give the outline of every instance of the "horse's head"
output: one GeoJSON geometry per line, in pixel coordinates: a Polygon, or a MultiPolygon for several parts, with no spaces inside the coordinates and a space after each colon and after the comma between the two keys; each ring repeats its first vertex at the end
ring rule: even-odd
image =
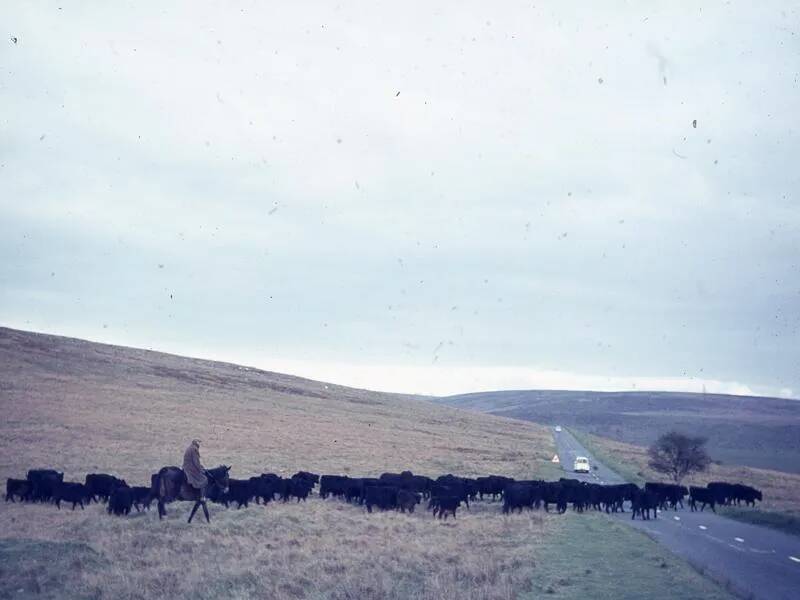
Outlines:
{"type": "Polygon", "coordinates": [[[210,485],[214,487],[219,494],[224,494],[228,492],[229,486],[229,473],[231,466],[220,465],[222,466],[211,469],[206,472],[210,482],[210,485]]]}

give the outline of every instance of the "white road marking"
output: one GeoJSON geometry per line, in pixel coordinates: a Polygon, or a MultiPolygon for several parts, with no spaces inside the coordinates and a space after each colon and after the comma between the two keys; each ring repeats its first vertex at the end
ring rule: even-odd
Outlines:
{"type": "Polygon", "coordinates": [[[699,529],[703,530],[707,530],[707,527],[703,525],[698,525],[699,529]]]}
{"type": "Polygon", "coordinates": [[[800,563],[800,558],[793,556],[791,556],[790,554],[789,559],[795,562],[800,563]]]}
{"type": "Polygon", "coordinates": [[[745,540],[739,537],[735,537],[734,539],[736,542],[743,543],[744,541],[745,540]]]}

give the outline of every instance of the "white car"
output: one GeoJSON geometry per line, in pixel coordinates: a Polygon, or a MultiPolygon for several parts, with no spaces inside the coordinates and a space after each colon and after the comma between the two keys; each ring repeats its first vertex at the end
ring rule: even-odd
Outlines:
{"type": "Polygon", "coordinates": [[[562,431],[562,427],[559,425],[555,426],[555,432],[560,432],[562,431]]]}
{"type": "Polygon", "coordinates": [[[590,473],[590,467],[588,459],[585,457],[578,456],[575,460],[573,470],[577,473],[590,473]]]}

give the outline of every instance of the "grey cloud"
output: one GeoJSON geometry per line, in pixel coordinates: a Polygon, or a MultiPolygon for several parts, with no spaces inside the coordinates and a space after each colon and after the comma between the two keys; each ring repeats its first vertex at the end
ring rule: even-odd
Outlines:
{"type": "Polygon", "coordinates": [[[2,113],[9,116],[0,147],[0,278],[0,314],[6,324],[105,337],[113,342],[203,350],[360,364],[430,364],[430,350],[446,339],[436,364],[471,366],[535,365],[586,374],[699,377],[743,382],[761,390],[800,389],[794,349],[798,342],[798,141],[794,123],[797,89],[784,17],[742,5],[708,8],[702,17],[678,5],[658,11],[619,6],[613,11],[546,3],[536,8],[444,7],[284,10],[279,17],[269,6],[241,17],[206,5],[191,13],[168,12],[157,25],[142,19],[148,8],[52,11],[24,6],[2,8],[21,41],[4,49],[2,113]]]}

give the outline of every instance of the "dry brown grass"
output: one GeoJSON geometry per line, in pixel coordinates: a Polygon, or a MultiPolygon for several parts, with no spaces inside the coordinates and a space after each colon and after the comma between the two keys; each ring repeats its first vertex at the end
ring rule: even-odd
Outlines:
{"type": "MultiPolygon", "coordinates": [[[[234,476],[242,477],[267,471],[288,474],[300,469],[365,476],[406,469],[431,476],[451,472],[469,476],[492,473],[531,478],[546,469],[554,448],[548,429],[534,424],[468,413],[403,396],[356,390],[228,365],[0,329],[0,409],[5,418],[0,427],[0,477],[23,476],[29,467],[49,467],[65,471],[65,478],[81,480],[88,471],[122,474],[131,484],[144,484],[160,466],[178,464],[190,438],[201,437],[205,464],[232,463],[234,476]]],[[[184,523],[191,505],[180,503],[168,506],[169,518],[161,524],[154,512],[125,519],[108,517],[98,505],[83,512],[57,511],[51,506],[5,504],[0,511],[1,538],[85,544],[101,556],[106,567],[87,566],[76,558],[70,568],[78,570],[77,591],[112,598],[320,597],[347,598],[511,598],[529,586],[536,550],[548,525],[540,514],[500,519],[497,503],[460,514],[457,524],[436,524],[424,510],[412,516],[391,513],[366,515],[362,508],[314,498],[306,504],[275,504],[238,511],[212,506],[212,523],[184,523]]],[[[21,586],[47,586],[26,567],[21,586]]]]}
{"type": "Polygon", "coordinates": [[[150,474],[163,466],[179,463],[189,441],[196,436],[203,440],[202,454],[206,465],[233,464],[235,477],[269,471],[288,475],[298,470],[368,476],[407,468],[429,476],[450,472],[468,476],[490,473],[529,478],[547,466],[555,448],[549,430],[536,424],[469,413],[404,396],[358,390],[220,363],[0,329],[0,409],[5,418],[0,425],[0,477],[23,476],[28,468],[45,466],[64,471],[66,479],[82,478],[88,472],[120,473],[132,482],[148,483],[150,474]]]}
{"type": "MultiPolygon", "coordinates": [[[[603,516],[527,514],[501,517],[499,503],[474,504],[471,511],[460,510],[457,522],[436,523],[423,508],[413,515],[365,512],[363,508],[314,497],[304,504],[273,504],[237,510],[211,505],[212,522],[185,523],[190,504],[170,504],[167,519],[160,523],[154,511],[125,518],[109,517],[98,504],[74,512],[47,505],[0,504],[0,597],[145,599],[182,598],[503,599],[540,595],[568,599],[586,597],[586,589],[561,573],[570,562],[576,535],[592,585],[618,598],[622,570],[641,573],[641,594],[670,585],[674,598],[725,597],[679,560],[642,536],[615,529],[603,516]],[[605,566],[606,526],[623,547],[643,545],[624,565],[605,566]],[[661,577],[648,580],[653,564],[670,564],[661,577]]],[[[421,474],[504,474],[516,477],[553,476],[551,432],[537,424],[454,410],[409,397],[351,389],[229,365],[0,329],[0,477],[23,476],[29,467],[50,467],[65,471],[67,479],[82,479],[87,472],[109,472],[124,476],[132,484],[144,484],[158,467],[178,463],[190,438],[201,437],[205,464],[230,463],[237,478],[265,471],[289,474],[299,469],[366,476],[409,468],[421,474]]]]}
{"type": "Polygon", "coordinates": [[[368,515],[339,501],[322,501],[315,497],[304,505],[276,504],[239,511],[214,508],[211,525],[185,523],[185,510],[160,523],[154,513],[126,519],[108,517],[96,506],[84,512],[58,512],[47,506],[10,506],[2,511],[4,537],[41,539],[84,543],[99,553],[107,563],[100,569],[79,565],[81,592],[111,598],[376,598],[512,598],[530,587],[543,537],[549,526],[541,512],[500,519],[496,507],[477,507],[460,515],[456,523],[433,523],[428,512],[411,515],[392,513],[368,515]]]}
{"type": "MultiPolygon", "coordinates": [[[[800,515],[800,475],[788,473],[735,465],[722,465],[712,463],[706,472],[694,474],[684,481],[684,485],[705,485],[711,481],[724,481],[751,485],[763,491],[764,501],[758,505],[764,510],[786,512],[800,515]]],[[[598,458],[610,466],[617,466],[623,475],[649,481],[661,481],[665,478],[648,467],[647,450],[642,447],[588,434],[580,434],[581,439],[588,442],[591,448],[597,451],[598,458]]]]}

